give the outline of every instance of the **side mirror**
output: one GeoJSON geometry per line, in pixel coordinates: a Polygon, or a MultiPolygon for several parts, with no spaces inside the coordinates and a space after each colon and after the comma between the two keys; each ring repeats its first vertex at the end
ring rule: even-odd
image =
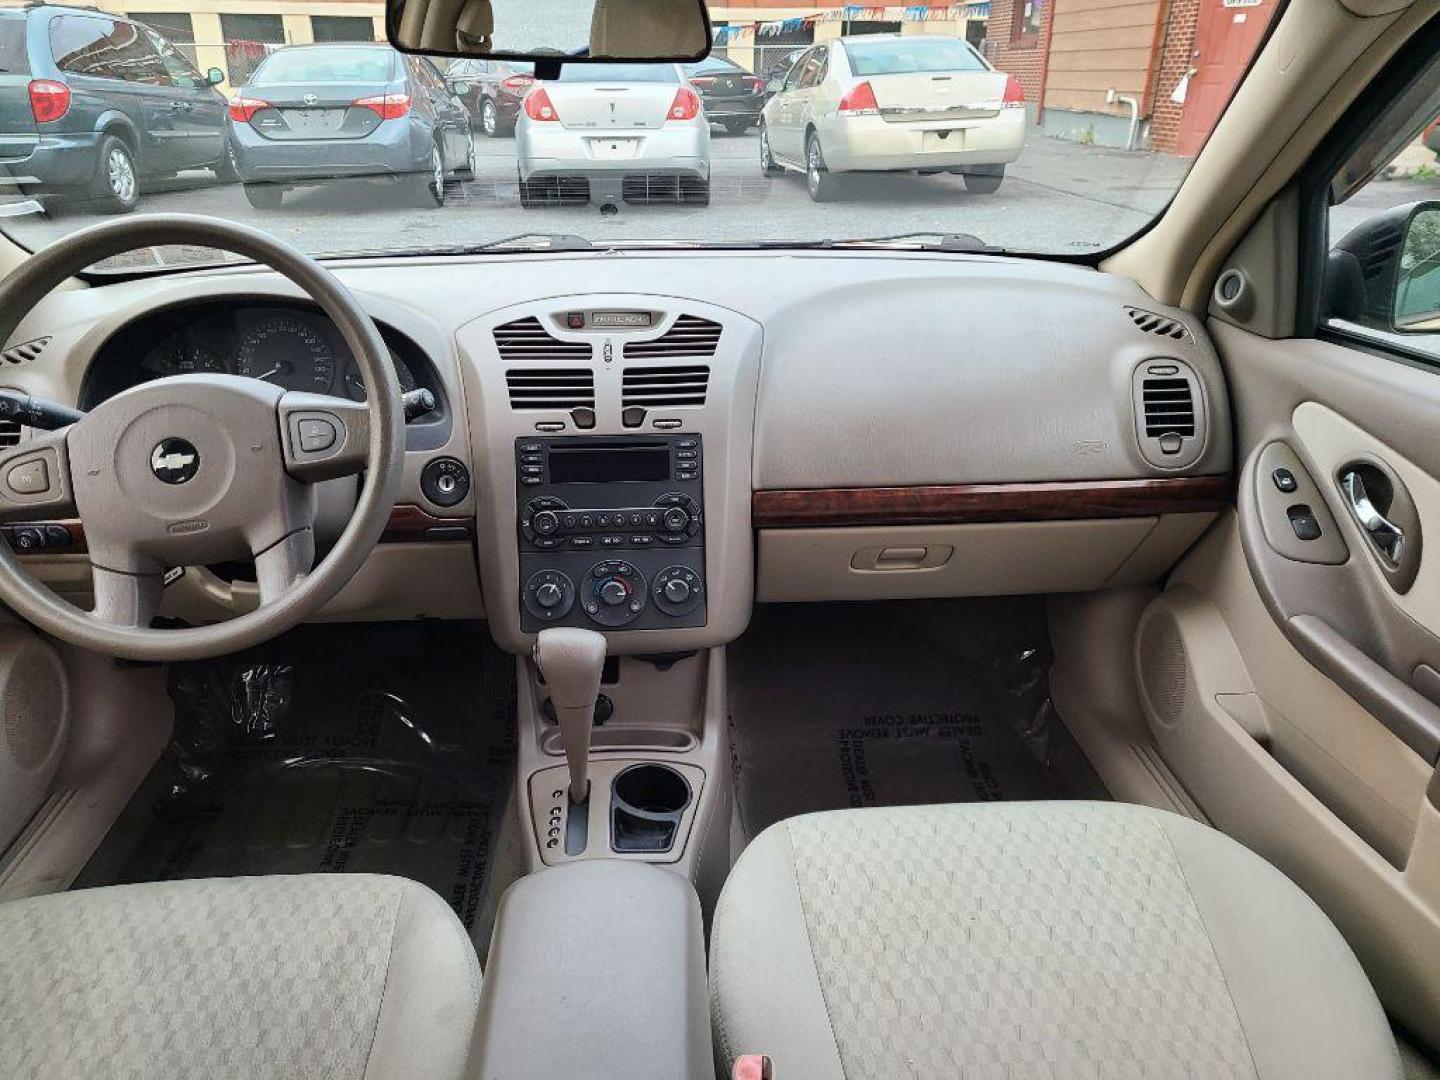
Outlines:
{"type": "Polygon", "coordinates": [[[1440,201],[1424,200],[1391,208],[1371,218],[1346,234],[1328,254],[1325,278],[1325,298],[1327,315],[1392,334],[1440,333],[1440,201]]]}
{"type": "Polygon", "coordinates": [[[210,86],[215,86],[225,81],[226,75],[219,67],[212,67],[207,70],[205,77],[206,84],[210,86]]]}
{"type": "Polygon", "coordinates": [[[471,86],[468,82],[456,80],[450,83],[450,92],[457,97],[463,97],[470,92],[471,86]]]}

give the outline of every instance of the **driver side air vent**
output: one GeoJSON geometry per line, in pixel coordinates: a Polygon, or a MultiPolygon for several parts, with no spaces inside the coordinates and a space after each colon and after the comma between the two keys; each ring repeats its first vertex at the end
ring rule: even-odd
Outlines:
{"type": "Polygon", "coordinates": [[[696,357],[712,357],[715,353],[722,330],[721,324],[692,315],[680,315],[672,327],[658,338],[647,341],[627,342],[624,347],[625,359],[696,357]]]}
{"type": "Polygon", "coordinates": [[[595,401],[593,373],[587,369],[533,369],[533,370],[507,370],[506,379],[511,407],[515,410],[569,410],[579,408],[593,408],[595,401]]]}
{"type": "Polygon", "coordinates": [[[699,406],[705,403],[709,368],[705,365],[633,367],[623,371],[622,407],[654,408],[680,406],[699,406]]]}
{"type": "Polygon", "coordinates": [[[1188,365],[1172,358],[1157,358],[1145,362],[1135,369],[1132,387],[1138,438],[1142,455],[1150,464],[1163,468],[1181,468],[1192,464],[1199,456],[1205,444],[1205,414],[1202,390],[1196,374],[1188,365]]]}
{"type": "Polygon", "coordinates": [[[0,353],[0,361],[9,365],[18,365],[28,363],[38,358],[52,340],[48,335],[15,346],[0,353]]]}
{"type": "Polygon", "coordinates": [[[591,343],[584,341],[563,341],[548,333],[537,317],[531,316],[496,327],[493,332],[496,348],[502,360],[509,362],[531,360],[588,360],[592,353],[591,343]]]}
{"type": "Polygon", "coordinates": [[[1143,309],[1127,306],[1124,310],[1135,326],[1143,332],[1180,341],[1189,341],[1193,340],[1186,326],[1178,320],[1143,309]]]}

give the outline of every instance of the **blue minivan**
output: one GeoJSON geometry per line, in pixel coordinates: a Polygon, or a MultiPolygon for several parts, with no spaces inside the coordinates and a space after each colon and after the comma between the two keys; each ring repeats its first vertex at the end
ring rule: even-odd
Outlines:
{"type": "Polygon", "coordinates": [[[218,68],[202,76],[170,42],[150,28],[123,17],[93,10],[46,4],[0,10],[0,190],[98,201],[106,209],[123,213],[136,207],[144,180],[196,168],[213,169],[221,179],[233,179],[226,150],[226,99],[214,87],[225,77],[218,68]]]}

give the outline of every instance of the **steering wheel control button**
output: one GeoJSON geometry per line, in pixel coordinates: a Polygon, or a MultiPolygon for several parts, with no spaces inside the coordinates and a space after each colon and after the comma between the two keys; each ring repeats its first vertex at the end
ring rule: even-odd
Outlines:
{"type": "Polygon", "coordinates": [[[1280,467],[1274,470],[1272,474],[1272,480],[1277,490],[1287,495],[1298,491],[1298,482],[1291,469],[1280,467]]]}
{"type": "Polygon", "coordinates": [[[200,456],[194,445],[184,438],[170,437],[156,444],[150,455],[150,467],[156,478],[167,484],[176,485],[187,483],[197,475],[200,467],[200,456]]]}
{"type": "Polygon", "coordinates": [[[689,567],[674,565],[665,568],[656,575],[652,587],[652,594],[657,607],[669,617],[683,617],[695,611],[703,601],[704,587],[700,575],[689,567]]]}
{"type": "Polygon", "coordinates": [[[564,617],[572,609],[575,599],[575,588],[569,577],[562,572],[551,570],[543,570],[531,575],[522,592],[522,602],[529,613],[540,620],[553,621],[564,617]]]}
{"type": "Polygon", "coordinates": [[[30,496],[42,494],[49,490],[50,484],[49,471],[43,458],[35,458],[12,467],[6,475],[6,483],[12,492],[22,495],[30,496]]]}
{"type": "Polygon", "coordinates": [[[460,461],[452,457],[439,457],[428,462],[421,473],[421,488],[425,498],[435,505],[446,508],[454,506],[460,502],[468,495],[470,488],[470,477],[467,467],[460,461]]]}
{"type": "Polygon", "coordinates": [[[589,574],[590,581],[583,603],[583,608],[593,621],[607,627],[620,627],[632,621],[645,609],[647,591],[644,577],[633,564],[623,561],[613,561],[596,564],[589,574]]]}
{"type": "Polygon", "coordinates": [[[301,418],[297,424],[298,444],[303,453],[317,453],[332,449],[340,436],[335,424],[327,419],[318,417],[301,418]]]}

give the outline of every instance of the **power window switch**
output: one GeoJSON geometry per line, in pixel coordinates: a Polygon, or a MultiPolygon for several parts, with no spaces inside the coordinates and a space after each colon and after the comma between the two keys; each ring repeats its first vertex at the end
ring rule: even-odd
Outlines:
{"type": "Polygon", "coordinates": [[[1277,490],[1286,494],[1295,493],[1298,489],[1298,481],[1292,471],[1282,466],[1274,470],[1272,474],[1272,481],[1277,490]]]}
{"type": "Polygon", "coordinates": [[[1307,542],[1315,541],[1321,537],[1322,531],[1319,523],[1308,505],[1300,504],[1288,508],[1287,512],[1293,531],[1299,540],[1307,542]]]}

